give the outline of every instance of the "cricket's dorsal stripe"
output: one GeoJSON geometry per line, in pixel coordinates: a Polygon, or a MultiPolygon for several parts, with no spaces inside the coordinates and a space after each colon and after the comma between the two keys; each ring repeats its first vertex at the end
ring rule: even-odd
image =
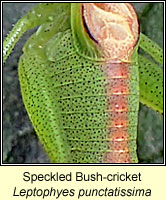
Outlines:
{"type": "Polygon", "coordinates": [[[110,121],[108,125],[110,142],[109,145],[109,152],[106,153],[104,158],[104,162],[109,163],[130,163],[132,162],[130,152],[129,142],[130,138],[128,136],[128,131],[127,129],[129,125],[128,122],[128,117],[129,103],[127,99],[130,94],[129,77],[129,69],[128,71],[130,64],[128,63],[111,63],[111,62],[106,64],[107,72],[107,77],[109,77],[111,84],[108,84],[107,89],[108,93],[108,97],[113,95],[116,97],[110,101],[108,101],[108,105],[110,109],[110,121]],[[114,131],[112,129],[113,127],[114,131]]]}

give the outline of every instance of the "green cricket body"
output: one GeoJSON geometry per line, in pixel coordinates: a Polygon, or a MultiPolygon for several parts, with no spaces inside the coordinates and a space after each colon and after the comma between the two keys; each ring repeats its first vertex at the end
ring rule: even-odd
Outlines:
{"type": "MultiPolygon", "coordinates": [[[[4,44],[4,49],[3,53],[5,61],[18,39],[26,30],[41,24],[37,32],[31,36],[23,49],[24,53],[21,57],[19,63],[19,77],[23,99],[26,109],[39,138],[50,158],[51,162],[60,163],[134,163],[138,162],[136,151],[137,128],[139,97],[139,81],[137,55],[137,43],[139,35],[139,27],[136,14],[130,3],[61,3],[57,4],[51,3],[43,3],[38,6],[27,14],[14,28],[4,44]],[[12,39],[13,34],[17,40],[12,39]]],[[[155,104],[149,100],[155,93],[148,95],[141,92],[141,100],[147,104],[152,106],[156,109],[162,110],[162,106],[160,106],[160,97],[156,99],[155,104]]],[[[146,37],[141,35],[142,42],[143,49],[147,49],[145,42],[146,37]]],[[[142,80],[146,81],[148,76],[141,74],[142,80]]],[[[154,64],[151,64],[151,71],[156,70],[154,64]]],[[[149,64],[143,57],[138,58],[149,64]]],[[[160,55],[160,50],[157,46],[156,51],[160,55]]],[[[140,85],[143,91],[144,86],[143,82],[140,85]]],[[[141,66],[142,73],[146,70],[141,66]]],[[[150,50],[151,55],[154,55],[153,50],[150,50]]]]}
{"type": "Polygon", "coordinates": [[[71,10],[71,28],[53,35],[54,31],[53,28],[48,29],[47,25],[41,26],[35,35],[29,40],[24,48],[24,54],[21,59],[19,65],[19,75],[24,102],[32,122],[52,162],[91,163],[122,163],[137,162],[136,149],[136,138],[138,107],[139,100],[138,93],[138,69],[135,61],[133,62],[131,57],[138,38],[138,33],[137,18],[133,8],[130,4],[99,4],[90,3],[86,4],[73,4],[71,10]],[[96,28],[101,31],[101,23],[103,23],[107,16],[110,21],[104,24],[105,31],[101,36],[96,35],[96,28]],[[88,34],[86,29],[87,27],[95,39],[95,42],[88,34]],[[99,6],[104,5],[109,12],[99,6]],[[117,25],[116,18],[119,17],[119,24],[117,25]],[[109,38],[105,38],[104,34],[109,34],[109,38]],[[97,23],[93,24],[96,19],[97,23]],[[118,32],[120,28],[122,32],[118,32]],[[110,27],[105,27],[110,24],[110,27]]]}

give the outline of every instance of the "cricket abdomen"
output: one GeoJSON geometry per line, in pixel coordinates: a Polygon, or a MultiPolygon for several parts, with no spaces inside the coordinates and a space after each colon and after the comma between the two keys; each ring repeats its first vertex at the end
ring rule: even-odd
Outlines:
{"type": "Polygon", "coordinates": [[[139,101],[138,92],[138,79],[131,79],[132,69],[133,66],[129,63],[121,63],[108,62],[104,65],[106,66],[105,70],[107,82],[108,82],[106,88],[108,99],[107,103],[108,105],[109,118],[107,126],[108,130],[108,140],[109,142],[108,149],[104,156],[104,163],[130,163],[137,162],[136,149],[136,129],[137,125],[138,105],[139,101]],[[133,100],[133,95],[135,98],[135,103],[137,107],[132,108],[133,100]],[[131,133],[131,129],[133,129],[132,135],[131,133]],[[135,90],[132,89],[135,88],[135,90]]]}

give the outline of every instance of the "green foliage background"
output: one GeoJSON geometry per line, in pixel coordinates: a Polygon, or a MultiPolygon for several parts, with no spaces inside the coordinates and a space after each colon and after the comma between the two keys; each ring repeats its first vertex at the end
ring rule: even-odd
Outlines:
{"type": "MultiPolygon", "coordinates": [[[[18,80],[17,67],[19,58],[22,53],[22,48],[28,38],[36,29],[27,32],[15,47],[14,51],[8,59],[3,69],[3,159],[5,163],[48,163],[49,160],[38,139],[29,120],[23,104],[18,80]]],[[[138,134],[138,155],[140,163],[163,163],[163,119],[161,115],[146,107],[140,104],[138,134]]],[[[134,6],[138,14],[141,26],[140,27],[141,31],[147,35],[153,40],[157,42],[163,48],[163,3],[133,3],[134,6]]],[[[3,3],[3,38],[11,29],[13,24],[30,9],[33,8],[36,3],[3,3]]]]}

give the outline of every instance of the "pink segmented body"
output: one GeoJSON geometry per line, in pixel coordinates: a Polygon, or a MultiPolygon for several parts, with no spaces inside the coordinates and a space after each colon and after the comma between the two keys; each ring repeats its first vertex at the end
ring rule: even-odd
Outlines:
{"type": "Polygon", "coordinates": [[[129,75],[128,68],[129,64],[125,63],[108,63],[107,66],[107,70],[106,75],[109,81],[108,84],[107,88],[107,92],[108,96],[112,96],[111,100],[109,101],[108,102],[108,109],[110,112],[110,120],[108,124],[109,133],[110,133],[108,137],[110,141],[109,144],[109,152],[106,153],[104,160],[105,163],[121,163],[119,162],[127,163],[131,163],[131,157],[129,148],[128,144],[129,138],[127,129],[128,123],[127,124],[128,110],[128,95],[130,95],[129,90],[129,75]]]}

